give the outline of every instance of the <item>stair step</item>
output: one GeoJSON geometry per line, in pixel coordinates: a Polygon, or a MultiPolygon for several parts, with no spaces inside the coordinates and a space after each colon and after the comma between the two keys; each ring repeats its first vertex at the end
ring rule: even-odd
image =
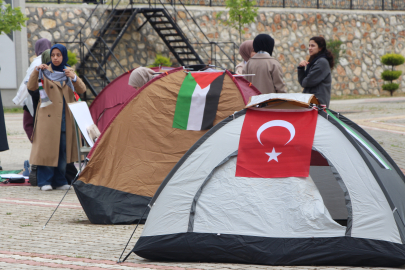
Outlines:
{"type": "Polygon", "coordinates": [[[181,35],[177,33],[172,33],[174,34],[160,34],[165,37],[170,36],[181,36],[181,35]]]}
{"type": "Polygon", "coordinates": [[[175,28],[174,27],[160,28],[155,27],[153,28],[157,31],[168,30],[174,30],[175,28]]]}
{"type": "Polygon", "coordinates": [[[193,54],[194,56],[194,53],[192,52],[175,52],[179,55],[184,55],[193,54]]]}
{"type": "Polygon", "coordinates": [[[123,27],[117,27],[119,28],[116,27],[114,28],[106,28],[106,31],[110,31],[108,30],[113,31],[117,30],[121,31],[123,27]]]}
{"type": "Polygon", "coordinates": [[[169,43],[180,42],[186,43],[181,39],[178,40],[167,40],[169,43]]]}
{"type": "Polygon", "coordinates": [[[169,22],[150,22],[150,23],[153,27],[155,25],[168,24],[173,25],[169,22]]]}
{"type": "Polygon", "coordinates": [[[173,49],[189,49],[189,47],[187,46],[172,46],[173,49]]]}

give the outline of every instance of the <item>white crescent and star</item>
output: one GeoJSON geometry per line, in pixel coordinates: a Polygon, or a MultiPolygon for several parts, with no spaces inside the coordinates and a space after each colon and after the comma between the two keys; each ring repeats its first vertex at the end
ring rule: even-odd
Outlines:
{"type": "MultiPolygon", "coordinates": [[[[260,127],[257,131],[257,138],[260,144],[264,145],[263,144],[260,139],[261,134],[267,129],[273,127],[283,127],[287,129],[290,133],[290,138],[285,145],[287,145],[295,136],[295,130],[294,126],[290,123],[286,121],[282,120],[273,120],[268,122],[267,122],[260,127]]],[[[272,152],[268,153],[266,151],[266,153],[269,157],[268,163],[269,162],[274,159],[277,163],[278,161],[277,157],[283,152],[276,152],[274,146],[272,152]]]]}

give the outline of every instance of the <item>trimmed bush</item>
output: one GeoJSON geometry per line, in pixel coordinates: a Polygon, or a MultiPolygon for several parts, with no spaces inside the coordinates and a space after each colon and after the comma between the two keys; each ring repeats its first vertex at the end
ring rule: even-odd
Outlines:
{"type": "Polygon", "coordinates": [[[395,83],[392,81],[397,79],[401,76],[402,72],[403,71],[396,71],[394,70],[394,66],[400,65],[404,63],[405,59],[402,55],[396,54],[390,53],[392,54],[387,54],[383,56],[382,55],[381,62],[385,65],[391,66],[391,70],[384,70],[381,74],[381,78],[385,81],[390,81],[390,83],[383,84],[382,89],[386,91],[390,91],[391,96],[393,96],[393,92],[397,90],[399,88],[399,84],[395,83]]]}
{"type": "Polygon", "coordinates": [[[157,55],[154,62],[150,67],[157,67],[162,66],[171,67],[172,65],[172,63],[168,57],[165,57],[161,55],[157,55]]]}
{"type": "Polygon", "coordinates": [[[381,73],[382,80],[383,79],[385,81],[390,81],[398,79],[401,76],[402,72],[403,71],[394,71],[386,70],[381,73]]]}
{"type": "Polygon", "coordinates": [[[78,62],[77,58],[75,53],[74,53],[69,50],[68,51],[68,59],[67,64],[72,67],[78,62]]]}
{"type": "MultiPolygon", "coordinates": [[[[340,48],[343,43],[339,40],[330,40],[326,42],[326,48],[331,51],[332,55],[333,53],[334,59],[335,67],[339,64],[339,60],[341,48],[340,48]]],[[[345,50],[342,52],[345,53],[345,50]]]]}
{"type": "Polygon", "coordinates": [[[382,87],[383,90],[389,91],[391,92],[391,96],[392,96],[392,92],[393,92],[399,88],[399,84],[395,83],[386,83],[388,84],[384,84],[382,87]]]}
{"type": "Polygon", "coordinates": [[[404,64],[405,60],[405,59],[402,55],[396,54],[387,54],[383,56],[382,55],[381,62],[385,65],[390,65],[395,66],[399,65],[404,64]]]}

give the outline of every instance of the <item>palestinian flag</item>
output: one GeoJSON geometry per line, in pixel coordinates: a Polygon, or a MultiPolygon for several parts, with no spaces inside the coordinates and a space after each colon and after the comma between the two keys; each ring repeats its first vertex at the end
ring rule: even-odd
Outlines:
{"type": "Polygon", "coordinates": [[[199,72],[193,73],[189,72],[182,84],[177,99],[173,123],[173,128],[176,128],[186,130],[203,130],[210,129],[213,125],[217,110],[220,96],[222,89],[225,72],[199,72]]]}

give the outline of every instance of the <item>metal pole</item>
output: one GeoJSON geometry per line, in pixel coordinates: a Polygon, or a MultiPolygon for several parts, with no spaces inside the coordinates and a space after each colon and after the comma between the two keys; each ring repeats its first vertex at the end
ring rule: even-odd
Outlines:
{"type": "Polygon", "coordinates": [[[352,0],[350,0],[350,9],[353,9],[353,4],[352,0]]]}
{"type": "Polygon", "coordinates": [[[382,8],[383,12],[384,10],[385,3],[384,2],[386,1],[382,0],[382,8]]]}
{"type": "Polygon", "coordinates": [[[317,9],[319,9],[319,0],[317,0],[317,9]]]}
{"type": "Polygon", "coordinates": [[[285,0],[283,0],[283,8],[285,8],[285,0]]]}

